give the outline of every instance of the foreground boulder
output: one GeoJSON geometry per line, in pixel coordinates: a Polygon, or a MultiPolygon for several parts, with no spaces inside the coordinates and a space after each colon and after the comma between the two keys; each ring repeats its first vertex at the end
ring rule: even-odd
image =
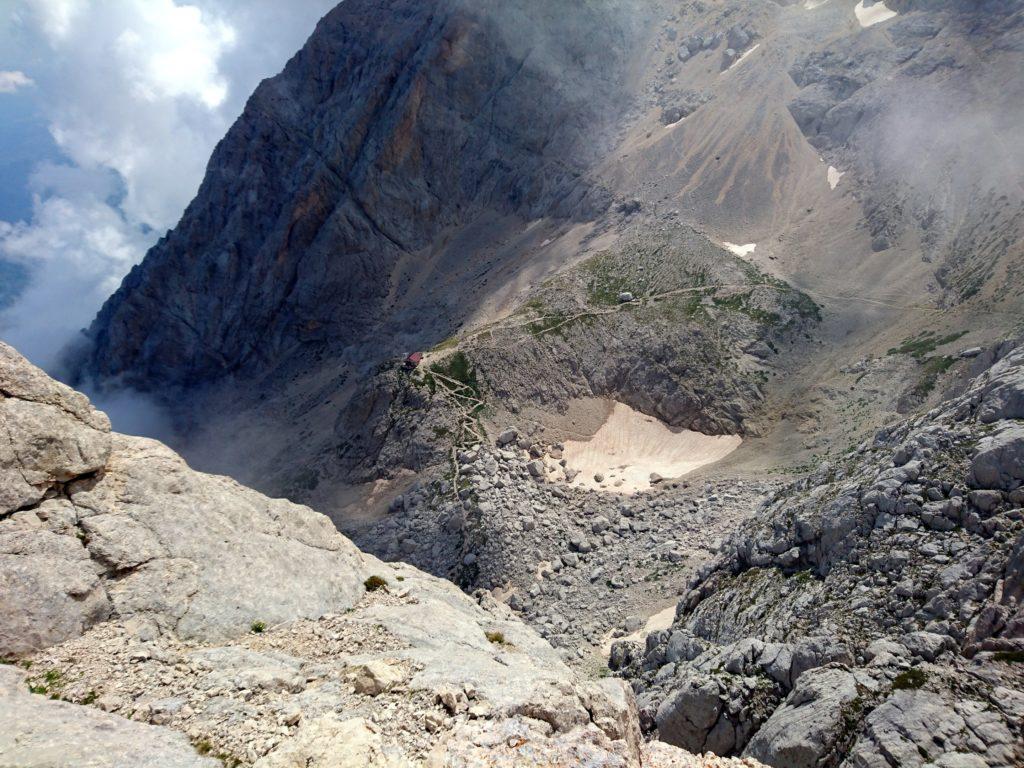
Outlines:
{"type": "Polygon", "coordinates": [[[1024,485],[1021,424],[1016,406],[1024,396],[1024,348],[1005,345],[1003,357],[954,398],[933,411],[892,427],[775,495],[726,544],[720,557],[693,578],[670,630],[649,635],[645,647],[623,642],[612,653],[613,664],[633,681],[646,730],[685,749],[748,755],[777,768],[809,766],[969,766],[1008,767],[1024,764],[1024,613],[1024,485]]]}
{"type": "Polygon", "coordinates": [[[0,466],[0,657],[23,654],[70,638],[105,620],[130,621],[198,640],[225,639],[246,632],[254,621],[273,623],[347,609],[359,599],[371,564],[321,515],[285,501],[268,499],[228,479],[193,473],[179,456],[157,442],[111,434],[108,420],[80,394],[48,378],[5,345],[0,345],[0,415],[7,438],[0,466]]]}
{"type": "Polygon", "coordinates": [[[10,667],[0,667],[0,764],[14,766],[89,766],[93,768],[218,768],[220,761],[198,755],[185,735],[162,728],[134,722],[90,708],[53,700],[30,693],[26,686],[24,673],[10,667]]]}

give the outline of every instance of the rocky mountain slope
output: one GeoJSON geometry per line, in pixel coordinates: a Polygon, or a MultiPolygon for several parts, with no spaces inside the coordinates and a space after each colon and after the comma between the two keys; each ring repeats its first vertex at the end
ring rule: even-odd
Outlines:
{"type": "Polygon", "coordinates": [[[720,556],[695,576],[670,628],[647,637],[646,644],[621,643],[613,651],[611,664],[635,681],[645,725],[665,741],[695,750],[746,754],[772,765],[803,766],[1012,766],[1024,760],[1021,726],[1024,715],[1024,627],[1020,604],[1024,559],[1024,349],[1005,347],[995,352],[1000,359],[960,396],[923,415],[880,431],[876,437],[776,493],[727,541],[720,556]]]}
{"type": "Polygon", "coordinates": [[[351,520],[368,493],[400,493],[408,473],[437,468],[449,457],[461,408],[413,392],[389,369],[408,352],[436,348],[465,353],[486,389],[485,426],[500,430],[508,408],[527,408],[541,424],[559,419],[580,396],[612,397],[672,424],[719,434],[771,435],[760,454],[840,446],[857,430],[838,411],[856,409],[862,432],[928,398],[949,364],[920,357],[879,362],[906,380],[896,394],[888,387],[847,388],[842,371],[860,360],[876,360],[924,332],[980,345],[1006,336],[1019,322],[1024,197],[1019,182],[1023,152],[1017,134],[1023,20],[1016,2],[774,2],[573,2],[568,10],[533,0],[503,2],[349,0],[329,14],[281,75],[262,84],[214,155],[202,188],[179,225],[158,244],[106,305],[71,361],[72,380],[95,389],[129,387],[153,395],[178,426],[171,439],[194,463],[351,520]],[[612,285],[662,309],[618,315],[612,285]],[[771,281],[781,281],[806,297],[788,304],[771,281]]]}
{"type": "Polygon", "coordinates": [[[13,529],[9,652],[34,658],[27,685],[177,729],[230,760],[287,766],[322,739],[365,741],[404,760],[429,760],[431,740],[453,764],[520,759],[502,751],[521,740],[575,760],[673,762],[669,747],[637,747],[626,692],[609,727],[583,679],[607,662],[636,689],[642,732],[673,745],[755,758],[773,766],[998,766],[1019,763],[1020,397],[1022,305],[1024,10],[1018,0],[571,0],[347,0],[326,16],[282,74],[263,83],[214,155],[196,200],[111,298],[68,361],[71,380],[101,394],[126,388],[152,399],[176,425],[168,439],[192,464],[290,501],[271,501],[224,479],[195,474],[163,446],[117,435],[84,401],[13,362],[25,383],[4,401],[11,427],[3,525],[13,529]],[[373,661],[402,682],[367,702],[355,666],[373,661]],[[519,676],[569,680],[555,719],[519,676]],[[465,590],[363,554],[313,512],[306,503],[383,561],[406,561],[465,590]],[[589,447],[604,464],[583,471],[577,457],[589,447]],[[431,631],[430,617],[450,614],[451,633],[431,631]],[[109,682],[138,665],[141,676],[120,686],[109,682]],[[54,686],[73,665],[82,684],[54,686]],[[373,575],[388,581],[388,592],[365,590],[373,575]],[[42,406],[53,424],[37,440],[42,406]]]}
{"type": "Polygon", "coordinates": [[[687,752],[642,744],[633,694],[620,680],[585,681],[565,667],[553,649],[485,591],[472,600],[452,585],[402,564],[386,564],[359,551],[321,515],[288,502],[267,499],[226,478],[196,474],[168,449],[154,441],[111,434],[107,419],[81,395],[53,381],[5,345],[0,345],[0,493],[0,658],[0,765],[182,766],[253,765],[268,768],[524,765],[683,766],[706,764],[687,752]]]}

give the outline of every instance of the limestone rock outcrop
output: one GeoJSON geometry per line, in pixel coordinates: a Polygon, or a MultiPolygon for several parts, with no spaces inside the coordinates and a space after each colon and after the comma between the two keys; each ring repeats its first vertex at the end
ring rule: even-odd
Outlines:
{"type": "Polygon", "coordinates": [[[671,629],[648,636],[645,647],[625,642],[612,652],[613,663],[635,682],[642,721],[665,740],[691,750],[709,749],[754,757],[771,766],[971,765],[1008,768],[1024,761],[1021,735],[1024,695],[1021,554],[1024,543],[1024,479],[1020,474],[1020,421],[1011,405],[1024,396],[1024,348],[1011,348],[961,394],[929,412],[879,431],[876,437],[777,493],[727,542],[720,557],[692,579],[671,629]]]}
{"type": "MultiPolygon", "coordinates": [[[[48,474],[34,485],[35,502],[13,493],[0,514],[0,657],[14,666],[0,668],[0,764],[36,768],[57,764],[201,768],[223,762],[264,768],[443,765],[523,765],[520,755],[574,756],[596,766],[640,766],[642,748],[635,699],[623,680],[585,681],[565,666],[554,649],[485,592],[477,602],[451,584],[401,564],[386,564],[361,552],[322,516],[304,507],[264,497],[228,479],[197,474],[169,449],[154,441],[111,434],[104,418],[83,397],[54,382],[0,343],[0,380],[4,383],[0,425],[11,439],[12,457],[28,456],[27,444],[62,446],[69,420],[106,447],[90,462],[63,447],[44,456],[48,474]],[[11,430],[12,422],[33,424],[32,433],[11,430]]],[[[5,459],[3,481],[23,489],[21,463],[5,459]]]]}

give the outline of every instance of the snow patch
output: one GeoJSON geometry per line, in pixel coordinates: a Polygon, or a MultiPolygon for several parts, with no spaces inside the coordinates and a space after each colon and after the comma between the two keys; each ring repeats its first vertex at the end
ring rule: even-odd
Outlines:
{"type": "Polygon", "coordinates": [[[760,47],[760,43],[756,44],[744,53],[729,67],[727,71],[731,70],[736,67],[746,59],[760,47]]]}
{"type": "Polygon", "coordinates": [[[845,174],[845,172],[841,172],[833,166],[829,166],[827,176],[829,185],[832,190],[835,190],[840,180],[845,174]]]}
{"type": "Polygon", "coordinates": [[[636,411],[622,403],[616,402],[610,416],[591,439],[584,441],[566,441],[563,453],[567,468],[580,472],[572,484],[613,493],[631,494],[650,489],[652,473],[666,478],[677,478],[708,464],[721,460],[739,447],[743,439],[734,435],[714,436],[688,430],[675,430],[658,420],[636,411]]]}
{"type": "Polygon", "coordinates": [[[739,245],[727,242],[722,242],[722,246],[736,255],[740,257],[745,257],[755,252],[757,247],[757,243],[752,243],[741,245],[739,245]]]}
{"type": "Polygon", "coordinates": [[[830,1],[828,0],[805,0],[804,7],[805,10],[813,10],[824,5],[830,1]]]}
{"type": "Polygon", "coordinates": [[[880,0],[879,0],[869,7],[865,7],[865,0],[860,0],[854,10],[857,18],[862,27],[866,28],[888,20],[898,15],[897,12],[891,10],[880,0]]]}

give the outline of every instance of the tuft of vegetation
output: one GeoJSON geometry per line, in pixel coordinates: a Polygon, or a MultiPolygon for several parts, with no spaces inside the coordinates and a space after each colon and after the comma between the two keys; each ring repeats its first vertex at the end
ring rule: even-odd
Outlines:
{"type": "Polygon", "coordinates": [[[53,699],[60,699],[60,693],[65,683],[63,673],[57,669],[48,669],[41,677],[29,682],[28,687],[29,691],[34,694],[48,696],[53,699]]]}
{"type": "Polygon", "coordinates": [[[367,578],[364,582],[364,586],[367,592],[374,592],[383,589],[387,589],[388,582],[382,576],[374,575],[367,578]]]}
{"type": "Polygon", "coordinates": [[[254,634],[261,634],[265,632],[267,628],[265,622],[257,620],[253,622],[250,626],[250,631],[254,634]]]}
{"type": "Polygon", "coordinates": [[[967,331],[956,332],[945,336],[937,336],[934,331],[925,331],[916,337],[904,340],[900,346],[889,349],[888,355],[901,354],[906,354],[920,361],[935,351],[937,348],[953,342],[965,336],[967,331]]]}
{"type": "Polygon", "coordinates": [[[1024,663],[1024,651],[999,651],[994,653],[993,658],[995,660],[1010,663],[1024,663]]]}
{"type": "Polygon", "coordinates": [[[806,585],[814,581],[814,575],[810,569],[805,569],[794,572],[790,578],[796,582],[800,586],[806,585]]]}
{"type": "Polygon", "coordinates": [[[922,670],[918,668],[911,668],[897,675],[893,683],[893,690],[914,690],[922,688],[927,680],[927,674],[922,670]]]}
{"type": "Polygon", "coordinates": [[[717,307],[744,314],[763,325],[776,325],[781,319],[778,314],[760,309],[751,305],[752,291],[742,292],[723,297],[714,296],[712,300],[717,307]]]}
{"type": "Polygon", "coordinates": [[[954,358],[946,356],[941,356],[926,359],[922,367],[922,375],[918,382],[914,388],[914,394],[922,398],[926,397],[934,390],[940,376],[950,369],[957,362],[954,358]]]}
{"type": "Polygon", "coordinates": [[[501,645],[506,645],[506,640],[504,634],[499,631],[489,631],[484,634],[490,643],[501,645]]]}

